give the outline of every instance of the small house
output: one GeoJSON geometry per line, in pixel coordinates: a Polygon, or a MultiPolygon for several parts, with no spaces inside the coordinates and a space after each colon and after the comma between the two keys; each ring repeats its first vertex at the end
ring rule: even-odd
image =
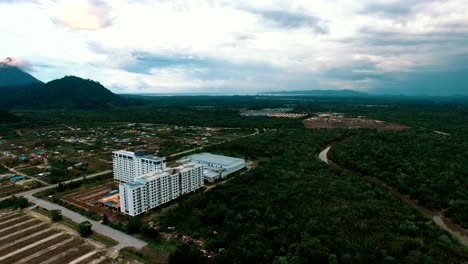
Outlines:
{"type": "Polygon", "coordinates": [[[26,177],[23,175],[20,175],[12,177],[10,179],[11,182],[17,182],[25,179],[26,177]]]}

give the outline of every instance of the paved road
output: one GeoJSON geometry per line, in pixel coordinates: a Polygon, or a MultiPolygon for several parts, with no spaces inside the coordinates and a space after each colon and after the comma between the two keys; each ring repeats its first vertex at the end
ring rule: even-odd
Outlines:
{"type": "MultiPolygon", "coordinates": [[[[410,204],[420,211],[422,214],[432,218],[435,224],[437,224],[439,227],[448,232],[453,236],[457,238],[460,243],[468,247],[468,233],[466,230],[455,224],[454,224],[440,213],[436,213],[420,205],[415,201],[407,198],[403,195],[392,188],[385,185],[385,187],[389,189],[392,193],[399,197],[404,201],[410,204]]],[[[319,159],[328,164],[334,163],[328,159],[328,153],[332,146],[328,146],[319,153],[319,159]]],[[[339,168],[335,163],[334,165],[339,168]]]]}
{"type": "MultiPolygon", "coordinates": [[[[96,232],[102,234],[111,238],[119,242],[114,248],[119,250],[125,247],[134,247],[140,249],[148,243],[142,241],[122,232],[118,231],[100,223],[93,220],[87,218],[81,215],[59,205],[34,197],[33,194],[44,190],[50,189],[55,187],[57,185],[54,184],[24,192],[18,193],[14,195],[21,196],[26,198],[30,201],[48,210],[61,210],[63,216],[67,217],[78,223],[86,220],[92,223],[92,229],[96,232]]],[[[84,178],[90,178],[95,177],[112,172],[112,170],[107,170],[105,171],[89,175],[63,182],[66,183],[82,180],[84,178]]],[[[9,196],[1,198],[0,197],[0,201],[8,198],[9,196]]]]}
{"type": "Polygon", "coordinates": [[[93,220],[87,218],[83,216],[68,209],[58,205],[32,196],[33,192],[28,192],[21,195],[37,205],[44,208],[48,210],[61,210],[63,216],[69,218],[78,223],[85,221],[89,221],[92,225],[92,229],[96,232],[112,238],[120,243],[113,248],[119,250],[125,247],[133,247],[139,249],[148,244],[127,234],[114,229],[93,220]]]}
{"type": "Polygon", "coordinates": [[[327,147],[319,153],[319,159],[328,164],[329,164],[328,155],[329,149],[330,151],[331,146],[329,146],[327,147]]]}

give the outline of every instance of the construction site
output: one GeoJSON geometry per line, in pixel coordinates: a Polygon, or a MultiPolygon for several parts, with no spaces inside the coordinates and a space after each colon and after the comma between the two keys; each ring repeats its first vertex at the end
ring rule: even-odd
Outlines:
{"type": "Polygon", "coordinates": [[[341,113],[320,113],[315,116],[308,118],[303,121],[305,127],[308,128],[318,129],[319,128],[371,128],[389,130],[400,130],[407,129],[410,127],[405,125],[386,122],[380,120],[370,119],[363,116],[347,116],[341,113]]]}
{"type": "Polygon", "coordinates": [[[84,190],[82,190],[66,195],[61,198],[65,201],[73,204],[82,208],[90,210],[95,212],[101,215],[107,215],[111,219],[115,221],[121,222],[125,222],[125,217],[120,214],[120,204],[119,193],[114,187],[114,182],[110,182],[99,186],[84,190]]]}

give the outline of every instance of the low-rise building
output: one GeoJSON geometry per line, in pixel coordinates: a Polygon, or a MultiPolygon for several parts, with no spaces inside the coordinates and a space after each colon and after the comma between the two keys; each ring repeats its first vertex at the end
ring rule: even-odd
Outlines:
{"type": "Polygon", "coordinates": [[[18,176],[11,177],[10,180],[12,182],[16,182],[26,179],[26,176],[22,175],[18,175],[18,176]]]}
{"type": "Polygon", "coordinates": [[[200,153],[191,155],[180,160],[181,164],[182,163],[189,161],[193,163],[203,165],[204,170],[205,180],[212,182],[219,178],[223,178],[235,172],[245,168],[245,159],[231,157],[209,153],[200,153]],[[212,173],[214,172],[219,176],[216,176],[212,173]]]}

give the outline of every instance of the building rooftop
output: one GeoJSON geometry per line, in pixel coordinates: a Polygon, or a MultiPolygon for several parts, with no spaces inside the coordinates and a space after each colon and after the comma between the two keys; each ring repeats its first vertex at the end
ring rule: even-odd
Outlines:
{"type": "Polygon", "coordinates": [[[240,162],[244,162],[244,160],[243,159],[225,156],[208,153],[200,153],[198,154],[194,154],[189,156],[190,159],[204,162],[211,163],[219,164],[227,166],[234,163],[240,162]]]}
{"type": "Polygon", "coordinates": [[[199,166],[201,165],[199,165],[191,163],[185,163],[187,164],[180,165],[176,167],[168,167],[163,170],[159,170],[152,171],[142,175],[135,178],[135,180],[141,183],[143,182],[138,180],[143,180],[144,182],[156,179],[157,178],[169,175],[173,175],[173,174],[181,172],[185,170],[199,166]]]}
{"type": "Polygon", "coordinates": [[[205,169],[203,171],[203,176],[206,177],[210,178],[214,178],[219,176],[219,173],[216,172],[211,170],[205,169]]]}
{"type": "Polygon", "coordinates": [[[167,159],[164,157],[162,157],[150,155],[140,155],[143,153],[142,150],[138,150],[137,152],[133,152],[125,150],[120,150],[116,151],[113,151],[114,154],[119,154],[127,156],[136,157],[142,158],[155,161],[161,161],[167,159]]]}
{"type": "Polygon", "coordinates": [[[148,155],[144,155],[146,156],[139,156],[142,158],[150,160],[159,161],[165,160],[165,157],[154,156],[148,155]]]}
{"type": "Polygon", "coordinates": [[[159,170],[155,170],[137,177],[136,176],[135,181],[143,180],[144,182],[168,175],[169,174],[165,171],[159,170]]]}
{"type": "Polygon", "coordinates": [[[113,151],[113,153],[118,154],[130,156],[134,156],[134,153],[130,151],[124,150],[119,150],[117,151],[113,151]]]}
{"type": "Polygon", "coordinates": [[[121,184],[124,184],[133,189],[136,188],[138,188],[144,186],[143,184],[136,182],[128,182],[124,183],[121,184]]]}

